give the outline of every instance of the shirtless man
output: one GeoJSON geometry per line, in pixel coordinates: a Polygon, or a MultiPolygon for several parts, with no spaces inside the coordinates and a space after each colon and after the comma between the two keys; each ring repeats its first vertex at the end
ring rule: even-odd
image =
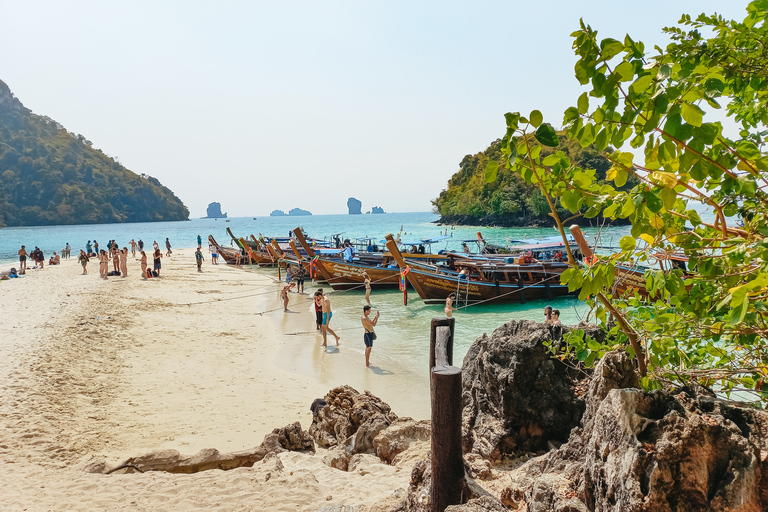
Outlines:
{"type": "Polygon", "coordinates": [[[367,305],[363,307],[363,316],[360,318],[365,331],[364,333],[365,355],[365,361],[366,367],[370,367],[369,359],[375,337],[374,329],[381,313],[378,310],[373,320],[369,318],[371,306],[367,305]]]}
{"type": "Polygon", "coordinates": [[[137,245],[133,238],[130,242],[131,248],[131,253],[132,257],[135,257],[136,253],[136,249],[137,245]]]}
{"type": "Polygon", "coordinates": [[[336,345],[339,345],[339,340],[340,338],[329,326],[333,314],[332,312],[330,300],[328,296],[323,295],[322,300],[322,310],[323,314],[322,321],[323,319],[322,326],[323,342],[322,346],[327,346],[327,333],[330,332],[336,339],[336,345]]]}
{"type": "Polygon", "coordinates": [[[25,245],[22,245],[20,250],[18,252],[20,264],[20,270],[26,270],[26,262],[28,254],[25,249],[25,245]]]}

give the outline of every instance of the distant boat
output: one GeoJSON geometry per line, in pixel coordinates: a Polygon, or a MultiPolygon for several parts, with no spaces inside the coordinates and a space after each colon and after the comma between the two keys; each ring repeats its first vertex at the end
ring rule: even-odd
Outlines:
{"type": "Polygon", "coordinates": [[[253,220],[257,220],[257,218],[253,218],[253,220]]]}
{"type": "Polygon", "coordinates": [[[227,219],[226,222],[230,222],[230,219],[227,219]]]}

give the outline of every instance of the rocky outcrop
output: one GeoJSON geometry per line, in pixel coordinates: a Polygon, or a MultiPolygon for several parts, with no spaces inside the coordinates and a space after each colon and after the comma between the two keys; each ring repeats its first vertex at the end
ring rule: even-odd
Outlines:
{"type": "Polygon", "coordinates": [[[217,202],[211,202],[208,206],[206,210],[206,218],[227,218],[227,213],[222,213],[221,208],[221,204],[217,202]]]}
{"type": "Polygon", "coordinates": [[[310,434],[320,446],[328,448],[337,447],[343,448],[349,454],[374,452],[374,438],[397,418],[388,405],[370,392],[360,393],[351,387],[346,385],[333,388],[324,398],[329,405],[320,410],[309,429],[310,434]]]}
{"type": "Polygon", "coordinates": [[[288,215],[291,216],[311,216],[312,214],[311,212],[298,208],[294,208],[289,211],[288,215]]]}
{"type": "Polygon", "coordinates": [[[292,451],[315,452],[314,442],[308,432],[303,430],[299,422],[276,429],[266,435],[261,445],[250,450],[222,454],[217,449],[204,449],[192,456],[184,456],[172,449],[154,451],[140,456],[130,458],[118,464],[108,464],[104,458],[94,458],[83,462],[80,466],[84,471],[94,473],[112,473],[119,470],[130,472],[162,471],[174,473],[193,473],[213,469],[227,470],[242,467],[250,467],[270,454],[292,451]]]}
{"type": "Polygon", "coordinates": [[[385,212],[382,207],[375,206],[373,208],[372,206],[371,214],[385,214],[385,212]]]}
{"type": "Polygon", "coordinates": [[[397,456],[409,448],[412,443],[419,441],[428,441],[431,437],[431,422],[427,420],[416,421],[411,418],[397,418],[385,429],[378,434],[373,440],[373,445],[376,453],[381,460],[390,464],[395,463],[397,456]]]}
{"type": "Polygon", "coordinates": [[[363,214],[361,209],[362,205],[361,201],[357,200],[356,198],[350,197],[347,202],[348,211],[350,215],[359,214],[363,214]]]}
{"type": "Polygon", "coordinates": [[[285,216],[286,215],[284,211],[280,210],[273,210],[270,214],[271,217],[281,216],[285,216]]]}
{"type": "Polygon", "coordinates": [[[528,511],[551,510],[616,512],[697,511],[714,512],[727,511],[756,512],[768,509],[768,413],[716,398],[700,387],[648,392],[632,387],[622,387],[638,383],[631,364],[624,352],[607,353],[596,368],[586,396],[587,408],[580,427],[574,430],[567,443],[545,455],[535,458],[503,477],[501,498],[506,505],[513,508],[526,506],[528,511]]]}
{"type": "Polygon", "coordinates": [[[572,428],[578,425],[585,408],[584,401],[576,392],[575,382],[564,363],[550,357],[544,343],[559,339],[562,334],[561,328],[526,320],[510,322],[495,330],[491,336],[484,335],[477,339],[469,349],[462,366],[463,394],[463,444],[465,452],[478,454],[487,459],[498,460],[504,455],[520,452],[534,452],[548,450],[552,444],[559,445],[566,441],[572,428]]]}

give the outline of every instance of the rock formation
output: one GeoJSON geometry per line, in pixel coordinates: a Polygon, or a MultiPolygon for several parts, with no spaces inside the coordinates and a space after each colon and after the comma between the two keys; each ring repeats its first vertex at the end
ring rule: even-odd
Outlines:
{"type": "Polygon", "coordinates": [[[291,216],[305,216],[312,215],[312,213],[306,210],[305,210],[298,208],[294,208],[289,211],[288,215],[291,216]]]}
{"type": "Polygon", "coordinates": [[[208,205],[206,212],[207,213],[205,218],[227,218],[227,213],[222,213],[220,203],[216,202],[213,202],[208,205]]]}
{"type": "Polygon", "coordinates": [[[496,460],[507,454],[547,450],[550,443],[558,445],[566,441],[572,428],[578,425],[584,410],[584,400],[576,395],[575,383],[564,363],[550,357],[543,343],[561,335],[548,325],[526,320],[510,322],[495,330],[491,336],[484,335],[477,339],[470,348],[462,365],[463,395],[463,443],[465,452],[477,453],[485,458],[496,460]]]}
{"type": "Polygon", "coordinates": [[[362,213],[361,209],[362,205],[361,201],[358,200],[352,197],[350,197],[347,202],[348,210],[350,215],[356,214],[360,214],[362,213]]]}
{"type": "Polygon", "coordinates": [[[385,214],[385,212],[382,207],[374,206],[371,211],[372,214],[385,214]]]}
{"type": "Polygon", "coordinates": [[[286,215],[284,211],[280,210],[273,210],[270,214],[270,216],[274,217],[279,216],[284,216],[286,215]]]}

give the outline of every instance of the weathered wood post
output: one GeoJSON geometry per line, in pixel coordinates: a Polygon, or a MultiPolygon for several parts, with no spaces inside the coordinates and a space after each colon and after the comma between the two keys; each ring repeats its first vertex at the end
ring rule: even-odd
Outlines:
{"type": "Polygon", "coordinates": [[[464,471],[461,434],[462,404],[462,387],[461,368],[452,366],[453,356],[454,318],[434,318],[431,323],[430,353],[431,417],[432,426],[431,449],[432,480],[430,500],[430,512],[443,512],[447,506],[460,504],[463,486],[464,471]]]}

